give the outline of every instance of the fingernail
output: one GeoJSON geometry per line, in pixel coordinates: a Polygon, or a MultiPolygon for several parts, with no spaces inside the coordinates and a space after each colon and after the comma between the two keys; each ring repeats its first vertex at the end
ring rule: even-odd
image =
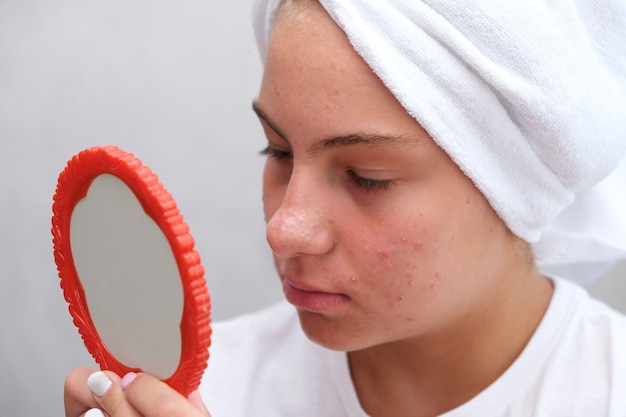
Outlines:
{"type": "Polygon", "coordinates": [[[107,376],[104,372],[98,371],[90,375],[87,382],[88,386],[93,393],[99,397],[105,395],[110,388],[112,384],[111,380],[107,376]]]}
{"type": "Polygon", "coordinates": [[[126,389],[129,384],[136,379],[137,375],[137,374],[133,372],[129,372],[123,377],[121,381],[121,385],[123,389],[126,389]]]}
{"type": "Polygon", "coordinates": [[[84,417],[105,417],[104,413],[99,409],[97,408],[93,408],[89,410],[84,414],[84,417]]]}

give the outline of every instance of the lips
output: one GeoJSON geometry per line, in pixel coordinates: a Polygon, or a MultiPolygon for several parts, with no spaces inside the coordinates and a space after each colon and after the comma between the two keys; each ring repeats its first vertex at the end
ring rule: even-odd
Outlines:
{"type": "Polygon", "coordinates": [[[302,284],[296,284],[287,278],[283,278],[283,291],[288,302],[301,309],[317,313],[333,313],[345,308],[350,301],[350,297],[344,294],[324,291],[302,284]]]}

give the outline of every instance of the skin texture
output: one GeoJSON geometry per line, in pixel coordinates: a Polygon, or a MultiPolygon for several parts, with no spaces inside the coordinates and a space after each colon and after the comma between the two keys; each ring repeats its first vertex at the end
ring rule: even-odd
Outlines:
{"type": "Polygon", "coordinates": [[[262,85],[255,107],[268,140],[263,199],[267,224],[267,237],[288,300],[296,305],[303,330],[310,339],[328,348],[349,351],[353,379],[364,408],[372,415],[437,415],[470,399],[496,379],[520,353],[542,317],[552,293],[551,283],[536,272],[523,241],[512,234],[472,183],[401,106],[349,45],[345,35],[315,2],[291,2],[284,5],[275,19],[262,85]]]}

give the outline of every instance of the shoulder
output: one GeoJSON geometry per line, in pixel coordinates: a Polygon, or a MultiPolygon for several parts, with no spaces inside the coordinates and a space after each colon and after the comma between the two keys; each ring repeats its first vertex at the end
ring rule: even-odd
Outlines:
{"type": "Polygon", "coordinates": [[[563,309],[567,314],[563,317],[567,322],[566,330],[582,340],[599,348],[609,348],[613,345],[626,344],[626,315],[615,310],[604,303],[590,296],[586,290],[578,285],[564,280],[555,279],[556,292],[553,302],[555,309],[563,309]]]}
{"type": "Polygon", "coordinates": [[[614,310],[598,300],[591,297],[584,288],[565,280],[555,279],[555,295],[544,320],[536,333],[535,338],[531,343],[545,348],[545,352],[536,356],[542,360],[537,364],[537,378],[527,391],[531,403],[539,404],[545,401],[549,403],[549,409],[555,412],[566,411],[573,416],[593,415],[620,416],[626,415],[626,403],[622,394],[626,391],[626,342],[626,316],[614,310]],[[556,401],[551,401],[544,394],[556,390],[564,394],[556,401]]]}
{"type": "Polygon", "coordinates": [[[476,397],[457,409],[445,414],[446,417],[473,415],[514,416],[551,416],[555,415],[573,417],[602,416],[621,417],[626,416],[626,402],[623,395],[626,390],[626,336],[626,317],[590,296],[583,287],[561,279],[554,279],[555,291],[550,304],[539,326],[523,351],[514,363],[498,380],[476,397]]]}

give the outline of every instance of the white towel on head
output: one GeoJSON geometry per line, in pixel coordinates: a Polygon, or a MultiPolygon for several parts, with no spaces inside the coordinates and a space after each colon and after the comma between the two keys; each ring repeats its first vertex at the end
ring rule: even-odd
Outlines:
{"type": "MultiPolygon", "coordinates": [[[[626,168],[613,171],[621,162],[626,146],[626,2],[618,0],[556,1],[523,0],[512,2],[502,0],[448,1],[388,0],[319,0],[327,12],[344,31],[355,49],[405,108],[473,181],[513,232],[532,244],[538,265],[549,269],[575,266],[574,271],[584,271],[579,265],[604,266],[626,255],[626,168]]],[[[272,14],[279,0],[258,0],[254,7],[257,41],[263,57],[268,40],[272,14]]]]}

